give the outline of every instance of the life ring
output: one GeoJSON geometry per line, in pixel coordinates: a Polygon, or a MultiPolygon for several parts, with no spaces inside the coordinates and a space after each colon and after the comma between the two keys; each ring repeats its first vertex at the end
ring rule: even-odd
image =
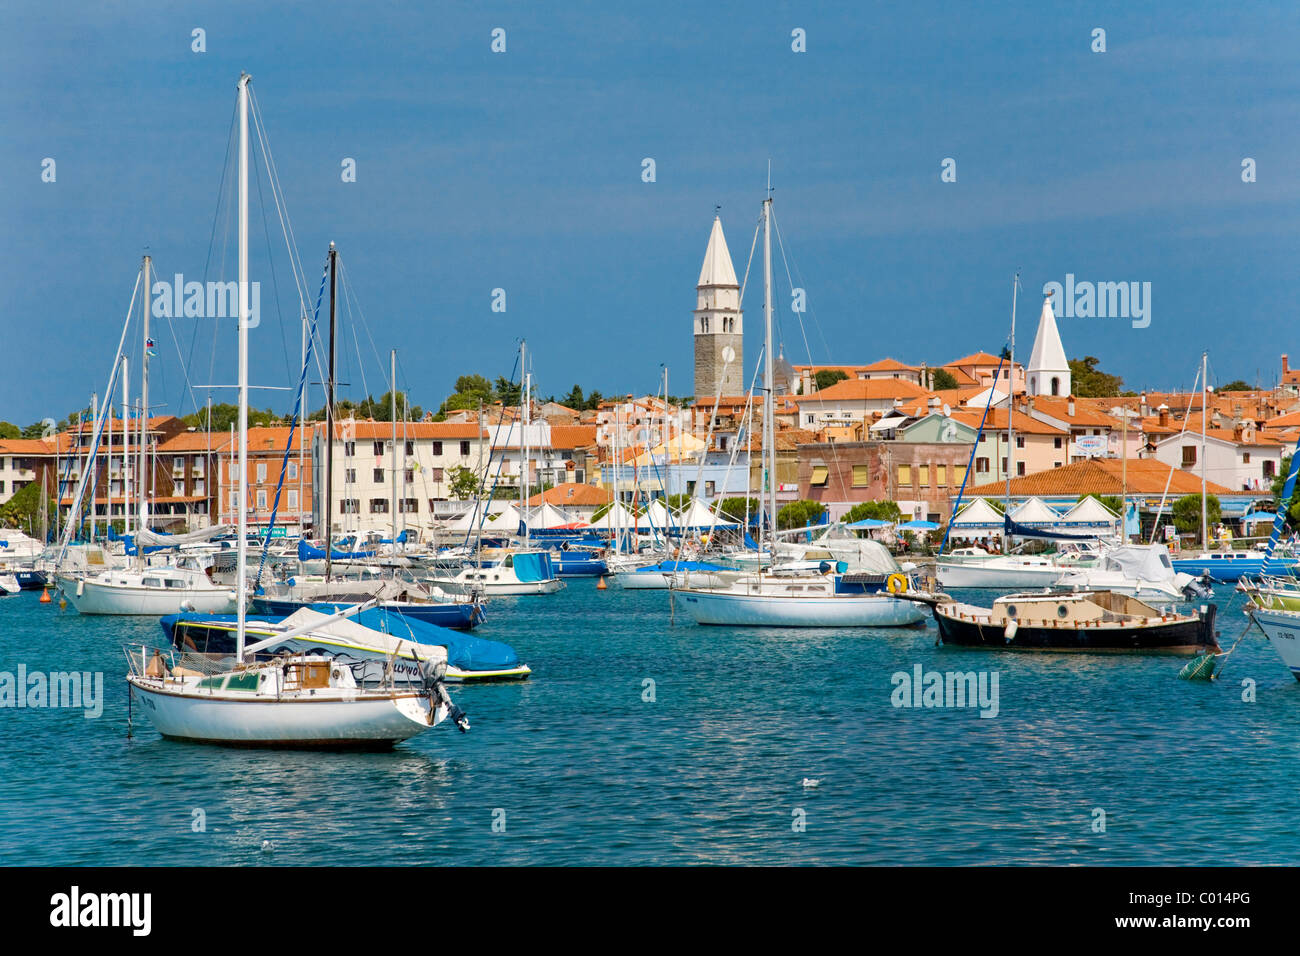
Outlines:
{"type": "Polygon", "coordinates": [[[908,586],[907,578],[902,574],[898,573],[894,573],[888,576],[886,583],[887,589],[891,594],[899,594],[906,593],[908,586]]]}

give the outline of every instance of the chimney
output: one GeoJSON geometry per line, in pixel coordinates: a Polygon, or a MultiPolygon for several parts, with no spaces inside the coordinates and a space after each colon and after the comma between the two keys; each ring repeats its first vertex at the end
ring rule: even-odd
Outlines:
{"type": "Polygon", "coordinates": [[[1158,410],[1158,421],[1161,426],[1168,426],[1169,422],[1169,409],[1167,405],[1162,403],[1158,410]]]}
{"type": "Polygon", "coordinates": [[[1069,417],[1074,417],[1076,413],[1075,397],[1072,393],[1068,398],[1067,407],[1067,413],[1069,417]]]}
{"type": "Polygon", "coordinates": [[[1146,394],[1144,390],[1140,395],[1140,406],[1139,410],[1142,418],[1148,417],[1150,413],[1146,394]]]}
{"type": "Polygon", "coordinates": [[[1282,371],[1284,376],[1289,370],[1288,355],[1284,353],[1281,355],[1281,359],[1282,371]]]}

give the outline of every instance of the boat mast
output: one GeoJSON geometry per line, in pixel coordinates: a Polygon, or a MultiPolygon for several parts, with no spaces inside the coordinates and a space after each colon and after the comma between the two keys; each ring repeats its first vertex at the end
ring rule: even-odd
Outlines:
{"type": "Polygon", "coordinates": [[[324,535],[326,558],[325,582],[329,584],[332,569],[332,496],[334,429],[335,371],[336,356],[335,335],[336,327],[337,251],[332,241],[329,247],[330,289],[330,302],[329,306],[330,336],[326,390],[326,422],[324,496],[324,535]]]}
{"type": "MultiPolygon", "coordinates": [[[[770,232],[771,208],[772,200],[769,168],[768,195],[763,204],[764,256],[764,315],[765,319],[764,340],[764,393],[762,449],[766,474],[766,489],[768,493],[768,508],[773,541],[777,528],[776,489],[776,469],[772,359],[773,321],[772,294],[772,270],[770,232]]],[[[760,572],[762,565],[762,541],[760,540],[759,556],[760,572]]]]}
{"type": "Polygon", "coordinates": [[[1207,412],[1208,396],[1207,363],[1208,352],[1204,351],[1202,358],[1201,376],[1202,392],[1202,438],[1201,461],[1201,540],[1202,548],[1209,548],[1208,533],[1206,463],[1207,445],[1207,412]]]}
{"type": "Polygon", "coordinates": [[[528,388],[529,382],[526,357],[526,342],[521,340],[520,354],[521,358],[521,398],[520,415],[521,427],[520,431],[521,441],[521,512],[523,516],[524,532],[524,542],[525,548],[529,541],[530,521],[528,510],[529,470],[529,450],[527,434],[529,422],[529,413],[528,388]]]}
{"type": "Polygon", "coordinates": [[[236,662],[242,661],[246,639],[247,583],[247,549],[248,363],[249,282],[248,239],[248,84],[252,77],[242,72],[239,81],[239,125],[240,129],[238,174],[239,194],[238,235],[238,280],[239,308],[238,331],[238,382],[239,388],[238,411],[239,439],[238,491],[237,609],[237,637],[236,662]]]}
{"type": "Polygon", "coordinates": [[[390,392],[392,425],[391,452],[390,456],[392,509],[391,520],[391,534],[392,548],[396,552],[397,540],[397,413],[396,390],[396,349],[391,349],[390,354],[390,392]]]}
{"type": "MultiPolygon", "coordinates": [[[[1008,413],[1007,444],[1006,490],[1004,500],[1004,513],[1010,514],[1011,478],[1014,468],[1014,434],[1013,424],[1014,402],[1014,362],[1015,328],[1019,271],[1013,277],[1013,301],[1011,313],[1011,325],[1008,356],[1008,388],[1007,409],[1008,413]]],[[[1011,537],[1006,531],[1004,522],[1003,543],[1003,552],[1007,554],[1010,550],[1011,537]]],[[[994,381],[994,389],[998,382],[994,381]]]]}
{"type": "Polygon", "coordinates": [[[92,435],[91,444],[88,450],[88,458],[90,502],[89,540],[92,544],[95,539],[96,515],[96,506],[95,499],[97,491],[98,471],[98,450],[94,441],[95,427],[98,422],[98,410],[97,393],[92,393],[91,414],[92,435]]]}
{"type": "Polygon", "coordinates": [[[137,490],[139,513],[136,530],[136,565],[140,568],[144,567],[143,552],[139,538],[140,533],[147,529],[149,504],[145,474],[148,409],[149,354],[150,328],[150,281],[151,257],[145,254],[143,261],[144,294],[143,298],[141,387],[138,462],[138,481],[137,490]]]}
{"type": "Polygon", "coordinates": [[[122,435],[121,468],[123,511],[123,534],[129,534],[131,529],[129,486],[128,480],[129,452],[129,358],[123,354],[122,363],[122,435]]]}

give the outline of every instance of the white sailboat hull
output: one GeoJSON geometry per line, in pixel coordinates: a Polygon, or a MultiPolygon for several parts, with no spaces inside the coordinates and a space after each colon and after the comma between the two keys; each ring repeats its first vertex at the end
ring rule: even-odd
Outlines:
{"type": "Polygon", "coordinates": [[[977,562],[958,564],[939,563],[936,568],[938,583],[944,589],[969,588],[1005,589],[1030,589],[1054,586],[1062,577],[1066,569],[1049,565],[1021,565],[1001,563],[995,559],[977,562]]]}
{"type": "Polygon", "coordinates": [[[235,609],[235,597],[231,590],[223,588],[159,588],[128,584],[106,584],[95,579],[75,579],[58,577],[59,586],[78,612],[83,614],[161,616],[179,613],[184,610],[206,613],[229,613],[235,609]]]}
{"type": "Polygon", "coordinates": [[[295,699],[291,700],[257,699],[239,700],[168,691],[162,681],[132,676],[127,678],[154,726],[163,736],[175,739],[239,746],[331,747],[392,745],[427,730],[445,718],[445,708],[439,708],[431,721],[428,697],[412,693],[373,698],[295,699]]]}
{"type": "Polygon", "coordinates": [[[714,573],[697,571],[679,572],[661,572],[624,572],[615,576],[615,581],[627,590],[666,590],[671,587],[704,588],[724,586],[725,580],[714,573]]]}
{"type": "Polygon", "coordinates": [[[1258,624],[1281,659],[1295,677],[1300,681],[1300,613],[1281,610],[1267,610],[1256,608],[1251,611],[1251,615],[1258,624]]]}
{"type": "Polygon", "coordinates": [[[923,620],[925,615],[922,606],[913,602],[878,595],[823,597],[795,597],[702,590],[684,590],[676,592],[682,608],[699,624],[742,626],[801,627],[881,627],[909,625],[923,620]]]}

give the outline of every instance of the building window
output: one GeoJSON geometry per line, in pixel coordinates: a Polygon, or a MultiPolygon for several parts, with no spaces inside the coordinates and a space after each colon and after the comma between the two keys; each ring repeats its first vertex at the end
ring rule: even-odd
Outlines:
{"type": "Polygon", "coordinates": [[[287,509],[290,511],[297,511],[299,506],[299,498],[297,489],[292,489],[287,492],[287,509]]]}
{"type": "Polygon", "coordinates": [[[1182,466],[1187,467],[1194,466],[1197,461],[1197,449],[1195,445],[1186,445],[1182,447],[1182,466]]]}
{"type": "Polygon", "coordinates": [[[806,414],[805,419],[806,417],[806,424],[814,424],[815,418],[813,414],[806,414]]]}
{"type": "Polygon", "coordinates": [[[946,477],[947,475],[947,469],[945,465],[940,464],[935,466],[936,474],[936,486],[941,488],[946,487],[947,483],[946,477]]]}
{"type": "Polygon", "coordinates": [[[470,455],[470,443],[468,440],[460,441],[460,453],[462,457],[466,457],[470,455]]]}
{"type": "Polygon", "coordinates": [[[407,440],[404,445],[405,451],[405,456],[410,456],[414,454],[414,441],[407,440]]]}
{"type": "Polygon", "coordinates": [[[1026,464],[1022,461],[1017,463],[1017,476],[1024,476],[1026,473],[1026,464]]]}
{"type": "Polygon", "coordinates": [[[1242,460],[1243,464],[1249,464],[1251,460],[1251,454],[1248,452],[1244,452],[1242,456],[1242,460]]]}
{"type": "Polygon", "coordinates": [[[1060,383],[1059,378],[1054,376],[1051,380],[1050,393],[1053,396],[1058,396],[1059,394],[1060,383]]]}
{"type": "Polygon", "coordinates": [[[1025,439],[1023,435],[1016,435],[1016,447],[1019,449],[1023,449],[1025,446],[1025,439]]]}
{"type": "Polygon", "coordinates": [[[259,462],[256,467],[257,483],[263,483],[266,481],[267,471],[266,463],[262,462],[259,462]]]}
{"type": "Polygon", "coordinates": [[[375,468],[373,471],[373,482],[382,484],[384,481],[384,468],[375,468]]]}
{"type": "Polygon", "coordinates": [[[295,461],[290,461],[288,465],[288,471],[287,476],[288,480],[297,480],[298,476],[298,463],[295,461]]]}
{"type": "Polygon", "coordinates": [[[341,499],[341,514],[360,514],[359,499],[353,498],[341,499]]]}
{"type": "Polygon", "coordinates": [[[375,456],[381,456],[384,452],[384,442],[381,440],[375,440],[372,442],[373,448],[373,452],[375,456]]]}
{"type": "Polygon", "coordinates": [[[964,483],[966,478],[967,466],[963,465],[955,465],[953,468],[953,481],[954,485],[960,486],[964,483]]]}
{"type": "Polygon", "coordinates": [[[414,470],[409,468],[405,470],[404,476],[404,480],[406,484],[410,484],[414,482],[414,470]]]}
{"type": "Polygon", "coordinates": [[[444,469],[440,467],[432,468],[434,482],[443,482],[443,477],[444,469]]]}
{"type": "Polygon", "coordinates": [[[256,492],[256,506],[258,511],[265,511],[267,508],[267,492],[264,488],[256,492]]]}
{"type": "Polygon", "coordinates": [[[812,471],[812,475],[809,483],[814,486],[825,486],[827,482],[829,469],[827,465],[814,465],[812,471]]]}
{"type": "Polygon", "coordinates": [[[930,483],[930,472],[929,465],[918,465],[918,485],[922,487],[927,487],[930,483]]]}
{"type": "Polygon", "coordinates": [[[409,514],[418,512],[418,501],[414,498],[404,498],[399,503],[400,512],[409,514]]]}
{"type": "Polygon", "coordinates": [[[977,474],[988,473],[990,469],[989,466],[989,459],[985,457],[976,459],[976,470],[977,474]]]}
{"type": "Polygon", "coordinates": [[[1062,467],[1063,462],[1059,461],[1055,461],[1053,466],[1054,468],[1058,468],[1062,467]]]}
{"type": "Polygon", "coordinates": [[[1054,449],[1062,449],[1062,437],[1054,437],[1054,449]]]}
{"type": "Polygon", "coordinates": [[[898,475],[897,480],[899,485],[911,485],[912,481],[911,472],[911,465],[898,465],[898,475]]]}
{"type": "Polygon", "coordinates": [[[870,484],[869,466],[865,465],[854,465],[852,469],[852,479],[853,487],[866,487],[870,484]]]}
{"type": "Polygon", "coordinates": [[[174,471],[184,471],[184,456],[176,456],[174,459],[174,471]]]}
{"type": "Polygon", "coordinates": [[[1263,473],[1265,478],[1271,479],[1275,476],[1277,463],[1270,459],[1266,459],[1263,463],[1263,473]]]}
{"type": "Polygon", "coordinates": [[[355,441],[346,441],[344,444],[344,453],[345,457],[353,457],[355,454],[355,441]]]}
{"type": "Polygon", "coordinates": [[[345,471],[345,483],[356,483],[356,470],[353,468],[347,468],[345,471]]]}
{"type": "Polygon", "coordinates": [[[443,445],[442,441],[432,441],[432,454],[435,456],[441,456],[443,453],[443,445]]]}
{"type": "Polygon", "coordinates": [[[384,498],[371,498],[369,504],[369,512],[372,514],[384,514],[388,513],[388,499],[384,498]]]}

